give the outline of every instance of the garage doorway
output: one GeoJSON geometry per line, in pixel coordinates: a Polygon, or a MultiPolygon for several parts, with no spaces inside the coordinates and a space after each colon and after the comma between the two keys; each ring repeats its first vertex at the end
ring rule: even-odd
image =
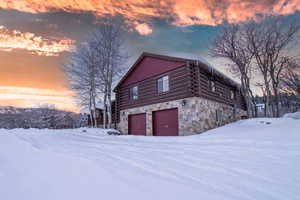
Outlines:
{"type": "Polygon", "coordinates": [[[178,136],[178,110],[176,107],[175,109],[171,109],[165,110],[154,111],[152,117],[153,115],[153,122],[152,120],[153,126],[153,135],[156,136],[178,136]]]}
{"type": "Polygon", "coordinates": [[[128,134],[131,135],[146,135],[146,113],[142,113],[140,114],[129,115],[128,117],[128,134]]]}

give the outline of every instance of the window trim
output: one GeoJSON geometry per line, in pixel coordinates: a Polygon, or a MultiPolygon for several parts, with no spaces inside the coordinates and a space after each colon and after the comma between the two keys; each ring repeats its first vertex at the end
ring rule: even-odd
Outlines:
{"type": "Polygon", "coordinates": [[[156,90],[157,94],[164,94],[169,92],[170,90],[170,76],[168,75],[163,75],[156,79],[156,90]],[[164,89],[164,82],[163,78],[165,77],[169,78],[167,79],[168,81],[168,90],[164,91],[159,91],[159,80],[162,80],[162,89],[164,89]]]}
{"type": "Polygon", "coordinates": [[[210,90],[210,91],[215,93],[216,91],[216,82],[214,80],[210,80],[209,84],[210,90]]]}
{"type": "Polygon", "coordinates": [[[235,100],[236,99],[236,95],[234,90],[230,90],[230,98],[231,100],[235,100]]]}
{"type": "Polygon", "coordinates": [[[218,123],[222,123],[224,120],[224,114],[223,110],[219,109],[217,109],[216,112],[216,122],[218,123]]]}
{"type": "Polygon", "coordinates": [[[139,89],[138,85],[135,85],[129,88],[129,98],[131,101],[135,101],[139,99],[139,89]],[[136,97],[138,98],[134,98],[133,93],[133,89],[136,88],[137,88],[137,94],[136,97]]]}

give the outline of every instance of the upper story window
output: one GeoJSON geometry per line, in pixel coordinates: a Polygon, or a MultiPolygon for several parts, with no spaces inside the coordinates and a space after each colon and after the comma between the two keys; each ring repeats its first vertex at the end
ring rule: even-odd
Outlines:
{"type": "Polygon", "coordinates": [[[160,93],[166,92],[169,91],[169,76],[164,76],[160,78],[157,80],[157,92],[160,93]]]}
{"type": "Polygon", "coordinates": [[[135,87],[130,88],[130,99],[133,100],[137,100],[138,98],[138,86],[133,86],[135,87]]]}
{"type": "Polygon", "coordinates": [[[217,91],[216,90],[215,82],[214,81],[210,81],[210,90],[213,92],[217,91]]]}
{"type": "Polygon", "coordinates": [[[231,99],[235,99],[235,94],[234,90],[231,90],[230,93],[230,97],[231,99]]]}

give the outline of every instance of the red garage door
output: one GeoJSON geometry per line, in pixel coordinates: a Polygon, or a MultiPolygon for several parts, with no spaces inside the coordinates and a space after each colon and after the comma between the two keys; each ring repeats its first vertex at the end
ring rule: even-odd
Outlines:
{"type": "Polygon", "coordinates": [[[144,113],[140,114],[138,114],[130,115],[128,117],[128,134],[133,135],[146,135],[146,114],[144,113]]]}
{"type": "Polygon", "coordinates": [[[178,108],[174,109],[162,110],[153,112],[153,135],[156,136],[178,136],[178,108]]]}

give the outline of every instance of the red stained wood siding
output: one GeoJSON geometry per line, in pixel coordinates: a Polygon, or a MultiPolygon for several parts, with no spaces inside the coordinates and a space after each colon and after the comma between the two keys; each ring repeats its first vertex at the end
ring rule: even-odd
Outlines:
{"type": "Polygon", "coordinates": [[[198,78],[199,84],[199,96],[208,99],[229,105],[236,105],[238,108],[246,110],[246,106],[245,101],[243,97],[240,93],[237,87],[236,87],[224,82],[223,80],[216,76],[212,73],[205,71],[200,67],[199,70],[198,78]],[[210,81],[214,81],[215,83],[215,88],[216,88],[215,92],[211,91],[210,85],[210,81]],[[230,92],[234,91],[235,95],[235,99],[231,99],[231,95],[230,92]]]}
{"type": "Polygon", "coordinates": [[[162,110],[153,112],[153,135],[156,136],[178,136],[178,108],[174,109],[162,110]]]}
{"type": "Polygon", "coordinates": [[[128,118],[128,134],[131,135],[146,135],[146,113],[141,113],[143,114],[139,114],[129,115],[128,118]]]}
{"type": "Polygon", "coordinates": [[[126,109],[143,106],[191,97],[201,97],[229,105],[236,105],[237,107],[245,110],[246,106],[244,98],[240,93],[237,85],[232,81],[218,72],[214,71],[205,64],[191,60],[158,55],[143,53],[133,66],[120,82],[115,89],[117,102],[117,120],[119,120],[120,111],[126,109]],[[157,91],[157,79],[167,75],[169,76],[169,86],[170,90],[168,92],[160,94],[157,91]],[[129,98],[129,89],[134,86],[138,86],[138,91],[139,97],[136,101],[129,98]],[[210,90],[209,81],[211,80],[215,80],[216,91],[214,92],[210,90]],[[230,94],[231,89],[235,92],[235,99],[231,99],[230,94]]]}
{"type": "Polygon", "coordinates": [[[157,75],[162,74],[171,70],[173,70],[184,65],[185,63],[186,62],[178,61],[174,61],[166,60],[150,57],[144,57],[137,65],[130,74],[123,82],[120,87],[136,83],[146,79],[157,75]]]}
{"type": "Polygon", "coordinates": [[[117,93],[118,101],[118,105],[121,110],[141,106],[170,101],[194,96],[193,90],[194,84],[191,79],[190,70],[187,66],[183,66],[167,72],[147,79],[137,83],[119,88],[117,93]],[[165,93],[157,93],[157,80],[163,76],[167,75],[169,76],[169,91],[165,93]],[[129,95],[129,91],[131,87],[136,85],[138,86],[138,94],[139,96],[137,100],[132,100],[129,95]]]}

